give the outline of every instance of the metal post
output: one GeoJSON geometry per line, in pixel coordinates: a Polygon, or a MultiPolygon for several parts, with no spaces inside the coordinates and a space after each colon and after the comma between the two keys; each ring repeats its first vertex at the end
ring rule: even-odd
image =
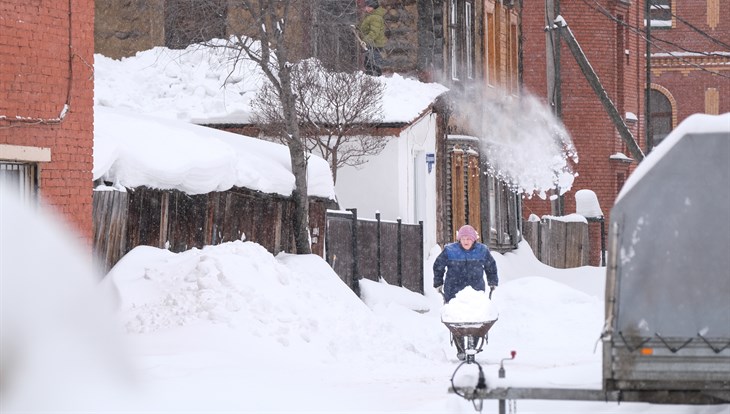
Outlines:
{"type": "Polygon", "coordinates": [[[600,218],[601,236],[601,266],[606,266],[606,262],[605,229],[605,219],[603,216],[600,218]]]}
{"type": "Polygon", "coordinates": [[[360,277],[359,276],[358,250],[357,229],[358,222],[357,217],[357,208],[352,208],[348,209],[352,214],[352,222],[351,227],[352,231],[351,235],[352,259],[352,275],[351,286],[352,290],[356,293],[358,297],[360,296],[359,281],[360,277]]]}
{"type": "Polygon", "coordinates": [[[382,259],[381,254],[382,254],[381,249],[381,214],[378,212],[376,212],[377,230],[376,240],[377,258],[376,262],[378,279],[380,280],[383,278],[382,275],[381,263],[382,259]]]}
{"type": "Polygon", "coordinates": [[[651,0],[645,0],[646,51],[645,55],[646,63],[646,78],[645,101],[645,120],[644,124],[646,141],[646,153],[648,153],[652,150],[653,144],[653,137],[651,125],[651,108],[650,104],[651,84],[651,11],[650,7],[651,0]]]}
{"type": "Polygon", "coordinates": [[[398,227],[397,225],[397,276],[398,286],[403,287],[402,270],[402,230],[401,226],[403,221],[399,218],[397,220],[398,227]]]}
{"type": "MultiPolygon", "coordinates": [[[[420,255],[419,258],[424,258],[424,228],[423,221],[419,221],[419,227],[420,247],[419,251],[420,255]]],[[[419,260],[420,266],[420,275],[419,279],[420,283],[420,293],[424,294],[423,276],[424,276],[423,260],[419,260]]]]}

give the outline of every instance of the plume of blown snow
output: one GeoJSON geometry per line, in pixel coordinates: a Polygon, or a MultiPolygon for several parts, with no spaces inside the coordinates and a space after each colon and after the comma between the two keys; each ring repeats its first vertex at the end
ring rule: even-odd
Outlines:
{"type": "Polygon", "coordinates": [[[517,97],[505,94],[478,94],[475,96],[486,96],[475,101],[471,96],[468,102],[462,102],[460,110],[466,114],[470,129],[479,136],[481,149],[488,162],[488,174],[501,178],[511,185],[513,189],[530,197],[535,194],[544,199],[547,191],[557,189],[561,195],[570,189],[577,174],[573,170],[573,165],[578,162],[578,156],[570,136],[561,121],[554,116],[548,107],[538,99],[528,94],[517,97]]]}

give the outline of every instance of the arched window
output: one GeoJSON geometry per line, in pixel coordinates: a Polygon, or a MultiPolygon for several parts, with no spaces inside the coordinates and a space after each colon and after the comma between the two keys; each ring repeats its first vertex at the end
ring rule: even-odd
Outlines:
{"type": "Polygon", "coordinates": [[[672,129],[672,108],[669,99],[660,91],[653,89],[650,92],[650,107],[651,111],[650,134],[652,141],[651,146],[653,147],[659,144],[669,133],[672,129]]]}

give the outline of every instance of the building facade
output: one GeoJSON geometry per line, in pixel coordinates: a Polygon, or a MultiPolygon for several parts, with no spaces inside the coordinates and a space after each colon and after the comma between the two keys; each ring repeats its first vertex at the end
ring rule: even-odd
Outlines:
{"type": "MultiPolygon", "coordinates": [[[[594,191],[606,220],[624,182],[637,163],[598,96],[557,29],[545,32],[545,27],[554,27],[556,17],[560,15],[570,29],[596,74],[602,87],[638,145],[645,151],[646,121],[644,111],[646,76],[645,66],[644,11],[643,2],[618,0],[523,0],[524,85],[527,92],[545,99],[571,135],[579,158],[574,168],[578,175],[568,193],[556,188],[553,195],[544,200],[537,197],[524,201],[524,215],[564,215],[576,212],[575,192],[585,189],[594,191]]],[[[600,225],[589,225],[591,236],[591,264],[600,264],[600,225]]]]}
{"type": "Polygon", "coordinates": [[[650,146],[657,145],[668,133],[688,116],[696,113],[719,114],[730,112],[730,4],[717,0],[652,0],[650,36],[651,40],[649,66],[651,70],[649,111],[650,115],[650,146]]]}
{"type": "Polygon", "coordinates": [[[3,191],[15,192],[30,205],[42,200],[62,214],[87,243],[92,239],[93,103],[94,3],[89,0],[54,2],[3,0],[0,4],[0,54],[0,185],[3,191]]]}

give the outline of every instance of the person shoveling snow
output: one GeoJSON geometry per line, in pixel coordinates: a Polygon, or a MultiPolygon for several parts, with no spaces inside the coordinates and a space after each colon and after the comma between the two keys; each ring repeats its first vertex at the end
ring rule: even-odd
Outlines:
{"type": "MultiPolygon", "coordinates": [[[[436,259],[433,266],[434,278],[434,287],[444,296],[444,301],[447,305],[460,292],[467,288],[477,291],[485,292],[486,284],[490,287],[489,297],[498,284],[498,277],[496,263],[487,246],[478,242],[478,235],[475,229],[469,225],[463,225],[457,233],[457,242],[447,244],[436,259]]],[[[454,337],[454,342],[457,348],[457,358],[463,361],[466,357],[464,346],[464,336],[450,328],[454,337]]]]}

